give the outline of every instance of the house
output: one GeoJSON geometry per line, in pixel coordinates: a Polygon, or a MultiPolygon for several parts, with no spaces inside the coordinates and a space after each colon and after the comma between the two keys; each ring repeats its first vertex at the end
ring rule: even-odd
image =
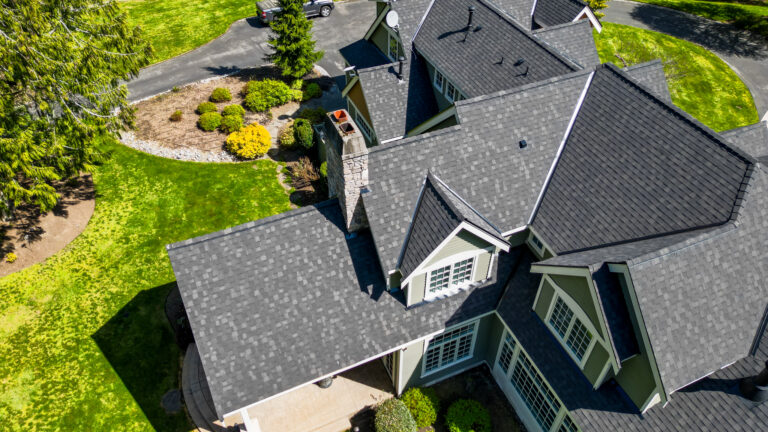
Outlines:
{"type": "Polygon", "coordinates": [[[367,362],[384,360],[397,394],[414,385],[428,385],[478,365],[485,365],[530,431],[768,430],[765,372],[768,349],[768,267],[768,127],[761,123],[718,134],[672,105],[659,61],[624,69],[598,64],[588,19],[546,27],[547,21],[518,22],[513,5],[479,0],[402,0],[379,4],[377,18],[365,39],[343,50],[350,68],[345,93],[349,108],[330,115],[318,132],[328,162],[329,201],[167,246],[218,416],[227,424],[244,423],[249,431],[257,430],[258,419],[249,418],[248,407],[367,362]],[[394,9],[399,21],[394,43],[384,17],[394,9]]]}

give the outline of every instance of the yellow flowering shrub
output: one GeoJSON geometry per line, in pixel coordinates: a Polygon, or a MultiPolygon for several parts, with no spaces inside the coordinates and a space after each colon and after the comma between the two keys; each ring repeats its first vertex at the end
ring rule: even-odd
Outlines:
{"type": "Polygon", "coordinates": [[[10,252],[6,254],[5,259],[8,263],[12,263],[17,260],[17,256],[15,253],[11,252],[10,252]]]}
{"type": "Polygon", "coordinates": [[[239,157],[245,159],[252,159],[264,155],[269,149],[271,145],[271,136],[265,127],[255,123],[245,127],[238,131],[231,133],[228,137],[226,143],[227,150],[239,157]]]}

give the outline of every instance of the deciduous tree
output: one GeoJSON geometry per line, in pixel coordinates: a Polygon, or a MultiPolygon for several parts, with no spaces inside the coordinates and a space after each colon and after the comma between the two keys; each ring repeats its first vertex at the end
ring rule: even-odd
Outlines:
{"type": "Polygon", "coordinates": [[[59,198],[52,183],[91,169],[101,157],[94,144],[105,136],[116,134],[132,121],[132,111],[126,102],[127,90],[121,82],[137,74],[140,68],[148,63],[152,48],[143,40],[139,29],[129,27],[115,0],[0,0],[0,215],[7,216],[17,206],[24,203],[36,205],[44,212],[54,207],[59,198]]]}
{"type": "Polygon", "coordinates": [[[281,10],[270,24],[272,32],[269,41],[273,52],[267,55],[267,59],[280,67],[284,76],[292,78],[301,78],[312,70],[314,63],[321,59],[323,55],[323,51],[315,51],[315,42],[312,38],[312,24],[303,13],[303,0],[280,0],[281,10]]]}

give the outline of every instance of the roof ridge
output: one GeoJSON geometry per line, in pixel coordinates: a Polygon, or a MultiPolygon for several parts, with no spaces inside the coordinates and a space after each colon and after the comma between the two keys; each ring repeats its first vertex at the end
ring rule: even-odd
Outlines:
{"type": "Polygon", "coordinates": [[[174,250],[216,239],[242,232],[255,228],[277,222],[294,217],[322,208],[328,207],[334,204],[338,204],[338,198],[332,198],[316,204],[292,210],[230,227],[217,231],[166,245],[166,250],[174,250]]]}
{"type": "Polygon", "coordinates": [[[572,21],[552,26],[543,27],[536,29],[531,30],[531,33],[535,35],[537,34],[544,33],[548,31],[557,30],[571,26],[582,25],[589,22],[589,21],[580,20],[572,21]]]}
{"type": "MultiPolygon", "coordinates": [[[[468,208],[500,234],[503,232],[497,227],[470,204],[461,196],[449,186],[441,179],[429,170],[428,171],[428,179],[430,175],[431,176],[447,189],[449,193],[450,193],[460,200],[464,204],[468,207],[468,208]]],[[[462,216],[462,220],[476,225],[470,221],[465,218],[461,212],[457,212],[462,216]]]]}

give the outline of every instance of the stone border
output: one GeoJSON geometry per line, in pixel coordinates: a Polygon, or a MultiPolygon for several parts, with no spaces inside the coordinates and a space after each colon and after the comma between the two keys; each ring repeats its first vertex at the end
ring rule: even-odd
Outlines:
{"type": "Polygon", "coordinates": [[[160,157],[184,161],[201,162],[241,162],[237,158],[223,150],[217,153],[204,151],[192,148],[168,148],[156,142],[138,139],[133,132],[122,132],[120,142],[125,145],[139,151],[160,157]]]}

